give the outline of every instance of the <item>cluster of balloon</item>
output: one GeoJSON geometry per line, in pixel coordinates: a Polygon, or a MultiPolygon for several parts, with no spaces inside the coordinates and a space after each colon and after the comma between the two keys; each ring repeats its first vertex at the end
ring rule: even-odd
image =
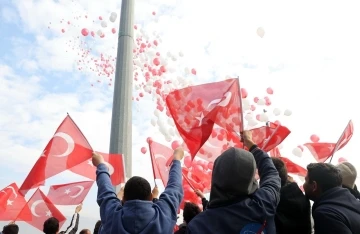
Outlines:
{"type": "MultiPolygon", "coordinates": [[[[68,39],[66,43],[67,49],[65,51],[76,55],[76,59],[75,63],[79,71],[90,73],[96,77],[98,77],[96,82],[108,84],[110,87],[112,84],[112,77],[115,72],[116,53],[115,46],[108,50],[104,48],[105,42],[103,39],[107,37],[116,41],[117,37],[117,30],[119,22],[117,21],[118,17],[117,13],[113,12],[107,17],[98,16],[96,17],[90,16],[85,12],[78,12],[73,15],[71,19],[63,19],[58,23],[50,22],[48,28],[52,30],[58,30],[68,39]],[[112,51],[109,54],[108,51],[112,51]]],[[[72,1],[73,6],[70,7],[73,9],[79,9],[78,3],[76,1],[72,1]]]]}

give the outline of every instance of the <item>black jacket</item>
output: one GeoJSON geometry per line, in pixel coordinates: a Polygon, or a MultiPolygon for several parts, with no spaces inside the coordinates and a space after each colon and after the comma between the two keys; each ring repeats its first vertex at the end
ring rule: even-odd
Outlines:
{"type": "Polygon", "coordinates": [[[340,187],[336,187],[325,192],[314,202],[312,210],[315,227],[314,225],[315,234],[356,234],[360,233],[360,201],[355,198],[348,190],[340,187]]]}
{"type": "Polygon", "coordinates": [[[311,208],[309,200],[308,200],[295,182],[289,182],[283,186],[280,191],[280,201],[278,205],[275,217],[275,221],[276,229],[277,234],[311,234],[312,229],[311,224],[311,208]]]}

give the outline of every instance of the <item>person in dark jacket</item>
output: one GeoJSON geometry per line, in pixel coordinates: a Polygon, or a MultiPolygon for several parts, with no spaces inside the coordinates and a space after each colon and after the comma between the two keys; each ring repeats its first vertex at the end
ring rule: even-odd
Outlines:
{"type": "Polygon", "coordinates": [[[242,234],[255,233],[276,234],[274,219],[276,208],[280,198],[280,189],[281,185],[279,175],[270,157],[253,143],[251,132],[245,130],[242,136],[245,145],[251,152],[232,147],[225,151],[215,160],[213,169],[209,204],[206,210],[195,217],[188,225],[188,233],[193,234],[216,234],[242,234]],[[255,176],[257,166],[260,177],[260,187],[259,189],[255,176]]]}
{"type": "Polygon", "coordinates": [[[66,231],[62,231],[58,234],[76,234],[77,230],[78,230],[79,222],[79,213],[82,209],[82,203],[75,208],[75,212],[73,216],[70,224],[67,228],[66,231]]]}
{"type": "Polygon", "coordinates": [[[281,180],[280,201],[277,207],[275,218],[276,232],[278,234],[311,234],[312,230],[311,219],[311,210],[310,201],[306,197],[299,187],[288,174],[286,166],[284,162],[279,158],[273,157],[272,160],[279,174],[281,180]]]}
{"type": "Polygon", "coordinates": [[[179,226],[179,230],[173,233],[176,234],[185,234],[187,230],[187,224],[189,224],[192,219],[201,212],[201,211],[198,205],[194,203],[188,202],[184,203],[183,216],[184,223],[179,226]]]}
{"type": "Polygon", "coordinates": [[[101,225],[101,220],[98,220],[95,225],[94,229],[93,234],[99,234],[99,232],[101,225]]]}
{"type": "Polygon", "coordinates": [[[360,233],[360,202],[348,191],[350,190],[341,187],[342,183],[342,177],[340,172],[336,167],[329,163],[312,163],[307,166],[308,171],[305,179],[304,190],[307,197],[314,202],[312,209],[312,214],[314,221],[314,229],[316,234],[354,234],[360,233]]]}
{"type": "Polygon", "coordinates": [[[351,163],[347,162],[343,162],[337,165],[338,170],[339,169],[342,176],[342,187],[348,189],[352,195],[353,194],[357,199],[360,199],[360,194],[356,187],[355,182],[357,177],[357,173],[356,169],[351,163]]]}
{"type": "Polygon", "coordinates": [[[123,201],[119,200],[114,190],[107,167],[102,156],[94,152],[92,159],[93,164],[97,167],[96,178],[98,189],[97,202],[100,207],[100,215],[102,223],[100,233],[109,234],[115,233],[130,234],[168,234],[172,233],[177,220],[177,212],[183,197],[181,161],[184,155],[183,149],[179,148],[174,151],[172,164],[170,170],[168,183],[164,191],[160,196],[158,201],[153,203],[150,183],[143,178],[135,176],[131,178],[126,182],[124,190],[123,201]]]}

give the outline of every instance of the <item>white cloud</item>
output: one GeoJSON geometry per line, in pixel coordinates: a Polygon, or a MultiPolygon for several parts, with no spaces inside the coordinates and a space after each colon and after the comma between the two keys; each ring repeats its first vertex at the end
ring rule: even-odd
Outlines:
{"type": "MultiPolygon", "coordinates": [[[[356,0],[340,4],[335,1],[304,1],[290,4],[286,1],[256,2],[227,0],[220,4],[210,1],[191,1],[137,0],[136,5],[136,23],[144,32],[153,40],[153,33],[157,31],[162,41],[157,50],[164,56],[169,52],[179,58],[177,62],[167,62],[176,69],[175,73],[165,75],[176,83],[176,87],[190,82],[198,84],[207,81],[224,79],[226,75],[239,76],[241,83],[250,93],[249,99],[266,96],[266,87],[274,88],[271,111],[275,107],[292,109],[292,117],[281,117],[280,121],[293,131],[284,144],[283,154],[305,166],[311,159],[309,154],[300,159],[291,155],[292,148],[309,140],[310,134],[318,134],[323,141],[336,141],[350,118],[354,119],[355,133],[350,144],[337,153],[336,157],[343,156],[358,165],[356,142],[360,140],[357,131],[360,118],[357,108],[357,79],[360,73],[357,67],[360,62],[360,34],[357,29],[360,18],[356,11],[356,0]],[[184,67],[196,68],[198,76],[185,76],[184,67]],[[266,29],[263,40],[255,34],[258,27],[266,29]],[[179,82],[176,77],[181,77],[187,82],[179,82]],[[178,56],[180,51],[184,52],[184,59],[178,56]],[[157,16],[152,16],[151,11],[157,12],[157,16]]],[[[108,80],[102,80],[101,84],[96,83],[98,76],[88,68],[94,64],[88,65],[85,72],[78,71],[77,63],[85,46],[78,44],[81,40],[85,40],[93,50],[92,58],[98,58],[100,53],[116,56],[116,35],[109,33],[112,27],[118,28],[118,22],[104,30],[107,34],[103,40],[76,39],[84,27],[96,31],[101,28],[97,19],[100,15],[106,20],[113,11],[119,13],[120,1],[106,0],[101,2],[80,0],[76,4],[69,0],[57,1],[15,0],[16,13],[10,8],[2,8],[2,18],[17,25],[21,25],[23,36],[12,36],[13,54],[4,55],[0,65],[0,151],[3,161],[1,169],[14,173],[0,178],[0,186],[4,186],[15,180],[19,185],[68,111],[96,150],[107,151],[109,146],[111,115],[112,86],[108,86],[108,80]],[[4,62],[19,61],[11,67],[4,62]],[[94,88],[89,84],[95,81],[94,88]],[[64,27],[65,33],[60,32],[64,27]]],[[[146,94],[146,98],[133,104],[133,172],[146,178],[153,184],[149,157],[140,153],[140,148],[147,145],[145,140],[149,136],[155,136],[156,140],[168,144],[158,128],[151,125],[151,119],[157,120],[154,114],[155,105],[152,95],[146,94]]],[[[84,222],[80,222],[81,227],[92,229],[98,216],[97,206],[94,205],[96,190],[95,185],[84,206],[83,214],[84,222]]],[[[81,178],[66,173],[49,183],[81,178]]],[[[61,208],[69,217],[73,210],[61,208]]],[[[162,122],[168,122],[162,115],[162,122]]],[[[256,113],[262,112],[260,106],[256,113]]]]}

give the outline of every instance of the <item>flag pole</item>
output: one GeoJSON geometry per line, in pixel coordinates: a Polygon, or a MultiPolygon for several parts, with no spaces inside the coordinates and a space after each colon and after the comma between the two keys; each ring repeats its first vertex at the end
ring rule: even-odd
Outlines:
{"type": "MultiPolygon", "coordinates": [[[[240,122],[241,120],[240,125],[240,136],[242,139],[242,134],[244,130],[243,117],[242,99],[241,88],[239,76],[237,77],[238,81],[238,84],[239,88],[238,92],[240,103],[240,122]]],[[[243,143],[243,148],[244,150],[245,146],[243,143]]]]}
{"type": "MultiPolygon", "coordinates": [[[[157,186],[156,181],[156,176],[154,164],[155,163],[153,159],[153,156],[151,148],[151,144],[152,140],[150,139],[149,138],[148,143],[150,156],[152,167],[154,180],[155,186],[157,186]]],[[[157,167],[156,169],[158,169],[157,167]]]]}

